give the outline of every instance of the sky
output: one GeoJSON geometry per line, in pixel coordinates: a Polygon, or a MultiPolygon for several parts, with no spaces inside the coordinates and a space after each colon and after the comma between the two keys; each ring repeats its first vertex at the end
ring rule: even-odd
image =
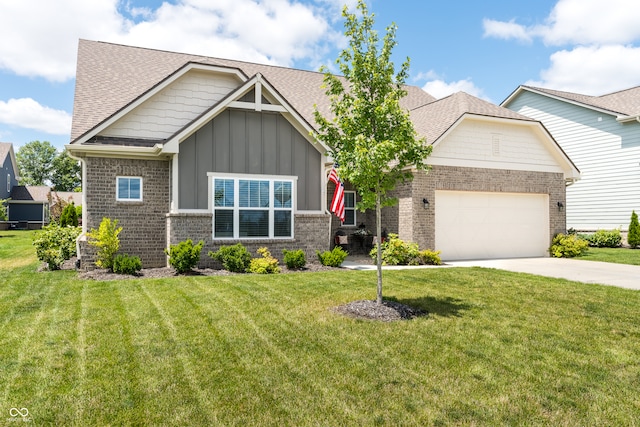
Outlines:
{"type": "MultiPolygon", "coordinates": [[[[32,140],[49,141],[60,150],[68,143],[72,119],[77,47],[80,38],[149,48],[278,65],[317,71],[322,64],[333,69],[340,50],[346,47],[341,12],[344,5],[355,11],[355,0],[0,0],[0,142],[13,142],[16,149],[32,140]]],[[[519,85],[524,84],[591,95],[600,95],[640,85],[640,2],[636,0],[496,0],[472,1],[411,0],[367,0],[369,12],[375,15],[376,28],[382,38],[388,25],[395,24],[397,28],[393,60],[397,68],[408,56],[411,66],[407,83],[418,86],[439,99],[460,90],[500,105],[519,85]]]]}

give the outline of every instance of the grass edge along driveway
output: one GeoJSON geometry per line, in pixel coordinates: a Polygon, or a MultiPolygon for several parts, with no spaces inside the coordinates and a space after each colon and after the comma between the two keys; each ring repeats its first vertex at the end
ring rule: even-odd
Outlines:
{"type": "MultiPolygon", "coordinates": [[[[407,321],[387,323],[354,320],[334,314],[329,308],[346,302],[375,296],[375,272],[346,271],[265,276],[185,277],[102,282],[77,279],[74,272],[35,272],[36,263],[12,262],[2,255],[0,286],[0,414],[0,420],[11,419],[10,408],[28,408],[31,420],[39,425],[185,425],[634,425],[640,417],[640,364],[639,292],[480,268],[385,271],[385,295],[429,311],[429,316],[407,321]]],[[[0,254],[7,243],[0,237],[0,254]]],[[[21,245],[14,240],[17,254],[21,245]]]]}

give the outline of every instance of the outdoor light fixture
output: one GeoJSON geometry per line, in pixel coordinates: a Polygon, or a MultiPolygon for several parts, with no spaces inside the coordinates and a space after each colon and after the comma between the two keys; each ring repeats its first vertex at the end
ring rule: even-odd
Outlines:
{"type": "Polygon", "coordinates": [[[559,201],[557,203],[558,209],[559,211],[563,211],[564,207],[564,206],[563,202],[559,201]]]}
{"type": "Polygon", "coordinates": [[[427,198],[423,198],[423,201],[422,199],[424,209],[427,209],[429,206],[429,202],[427,198]]]}

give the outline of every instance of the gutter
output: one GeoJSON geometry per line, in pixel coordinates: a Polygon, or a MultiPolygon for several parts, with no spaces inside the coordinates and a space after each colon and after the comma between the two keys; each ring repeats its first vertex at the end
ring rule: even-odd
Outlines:
{"type": "Polygon", "coordinates": [[[161,154],[163,146],[162,144],[156,144],[152,147],[126,146],[104,145],[74,144],[66,144],[65,147],[69,153],[74,158],[78,158],[84,156],[91,156],[125,158],[156,158],[161,154]]]}
{"type": "Polygon", "coordinates": [[[635,115],[637,116],[630,116],[620,117],[616,118],[617,121],[621,123],[627,123],[631,122],[636,121],[640,123],[640,115],[635,115]]]}

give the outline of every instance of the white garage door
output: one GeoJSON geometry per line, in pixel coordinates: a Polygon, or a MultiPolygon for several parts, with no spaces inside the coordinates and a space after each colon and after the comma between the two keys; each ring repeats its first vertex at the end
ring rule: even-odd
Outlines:
{"type": "Polygon", "coordinates": [[[441,251],[442,260],[491,259],[545,256],[550,243],[549,238],[549,206],[548,195],[542,194],[500,193],[488,192],[436,191],[435,198],[435,237],[436,249],[441,251]]]}

